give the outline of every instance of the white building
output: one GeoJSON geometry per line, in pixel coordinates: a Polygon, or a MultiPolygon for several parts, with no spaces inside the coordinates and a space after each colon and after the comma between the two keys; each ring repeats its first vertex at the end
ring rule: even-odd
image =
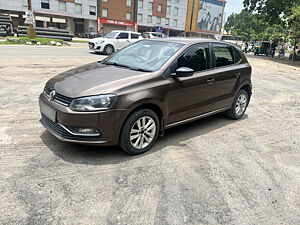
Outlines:
{"type": "Polygon", "coordinates": [[[165,0],[160,4],[159,2],[151,0],[138,0],[137,7],[137,20],[138,28],[139,32],[151,31],[155,31],[163,28],[163,32],[171,36],[176,36],[185,31],[185,27],[187,8],[188,0],[165,0]]]}
{"type": "MultiPolygon", "coordinates": [[[[97,0],[32,0],[32,8],[35,16],[36,26],[39,27],[55,27],[68,30],[75,33],[93,32],[97,32],[97,0]]],[[[28,10],[27,0],[0,0],[0,14],[8,14],[13,17],[15,27],[18,25],[23,25],[25,16],[25,14],[28,10]]]]}

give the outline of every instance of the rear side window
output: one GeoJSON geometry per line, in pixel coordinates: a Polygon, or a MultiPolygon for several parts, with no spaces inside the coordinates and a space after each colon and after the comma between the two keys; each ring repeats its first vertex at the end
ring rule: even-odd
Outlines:
{"type": "Polygon", "coordinates": [[[184,67],[188,67],[192,69],[197,72],[198,71],[200,71],[208,69],[210,67],[210,63],[209,59],[210,59],[209,53],[209,49],[208,45],[204,44],[200,44],[202,45],[196,45],[187,50],[183,55],[178,58],[177,64],[177,68],[184,67]]]}
{"type": "Polygon", "coordinates": [[[241,62],[239,61],[242,59],[240,54],[236,48],[232,47],[234,52],[234,59],[235,63],[241,62]]]}
{"type": "Polygon", "coordinates": [[[234,64],[234,56],[233,49],[232,47],[228,45],[218,44],[214,44],[213,46],[215,57],[215,63],[216,67],[221,67],[229,65],[234,64]]]}
{"type": "Polygon", "coordinates": [[[138,39],[140,35],[139,34],[131,33],[131,39],[138,39]]]}
{"type": "Polygon", "coordinates": [[[129,37],[128,33],[123,32],[119,34],[118,37],[120,39],[128,39],[128,35],[129,37]]]}

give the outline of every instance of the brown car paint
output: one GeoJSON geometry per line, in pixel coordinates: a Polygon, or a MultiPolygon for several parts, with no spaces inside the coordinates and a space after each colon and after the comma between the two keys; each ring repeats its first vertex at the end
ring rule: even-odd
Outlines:
{"type": "Polygon", "coordinates": [[[75,98],[103,94],[113,93],[117,95],[117,100],[108,111],[86,112],[76,112],[65,106],[47,99],[43,92],[40,96],[40,104],[44,104],[49,106],[54,109],[57,113],[56,123],[68,126],[77,127],[94,127],[100,130],[101,136],[96,138],[68,139],[61,136],[56,132],[45,126],[49,131],[62,141],[100,145],[117,145],[119,142],[119,136],[125,120],[135,109],[143,107],[148,107],[160,114],[161,128],[161,132],[165,129],[186,122],[226,110],[230,108],[236,93],[246,84],[251,96],[251,67],[243,53],[237,49],[242,59],[239,63],[233,65],[205,70],[206,71],[195,72],[193,76],[177,78],[166,77],[166,73],[173,62],[187,49],[196,44],[201,44],[206,43],[210,44],[217,43],[223,43],[218,41],[201,39],[179,39],[166,38],[162,39],[155,39],[152,41],[163,41],[181,43],[185,45],[167,61],[158,71],[152,72],[146,72],[136,71],[111,65],[105,65],[98,62],[82,66],[68,71],[58,75],[48,81],[46,87],[70,98],[75,98]],[[214,79],[215,81],[211,83],[209,79],[214,79]]]}

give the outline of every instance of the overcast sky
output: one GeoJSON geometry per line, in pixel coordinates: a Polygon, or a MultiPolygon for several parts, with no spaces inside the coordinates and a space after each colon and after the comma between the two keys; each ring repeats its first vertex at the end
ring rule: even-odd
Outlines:
{"type": "Polygon", "coordinates": [[[225,9],[225,14],[226,18],[233,13],[239,13],[243,8],[243,0],[227,0],[226,6],[225,9]]]}

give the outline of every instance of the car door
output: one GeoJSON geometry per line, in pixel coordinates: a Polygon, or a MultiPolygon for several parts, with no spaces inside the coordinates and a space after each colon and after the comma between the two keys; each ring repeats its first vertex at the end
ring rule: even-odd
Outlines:
{"type": "Polygon", "coordinates": [[[138,41],[140,36],[139,34],[135,33],[131,33],[131,35],[129,36],[131,36],[130,40],[130,44],[131,44],[138,41]]]}
{"type": "Polygon", "coordinates": [[[233,100],[239,81],[240,81],[244,65],[239,64],[241,57],[237,51],[233,46],[227,44],[219,43],[212,43],[212,49],[213,69],[212,71],[214,75],[213,79],[213,83],[214,91],[211,96],[212,100],[211,104],[213,104],[212,110],[224,107],[230,106],[233,100]]]}
{"type": "Polygon", "coordinates": [[[127,32],[120,32],[116,39],[117,39],[116,42],[116,49],[119,50],[125,47],[130,44],[129,33],[127,32]]]}
{"type": "Polygon", "coordinates": [[[190,77],[170,78],[170,88],[167,99],[168,111],[168,115],[167,124],[171,124],[183,120],[203,114],[212,110],[213,106],[209,106],[214,97],[215,86],[213,81],[214,77],[214,73],[211,68],[211,51],[208,43],[200,43],[192,46],[183,53],[170,67],[170,73],[174,73],[179,67],[187,67],[192,69],[195,71],[194,75],[190,77]]]}

